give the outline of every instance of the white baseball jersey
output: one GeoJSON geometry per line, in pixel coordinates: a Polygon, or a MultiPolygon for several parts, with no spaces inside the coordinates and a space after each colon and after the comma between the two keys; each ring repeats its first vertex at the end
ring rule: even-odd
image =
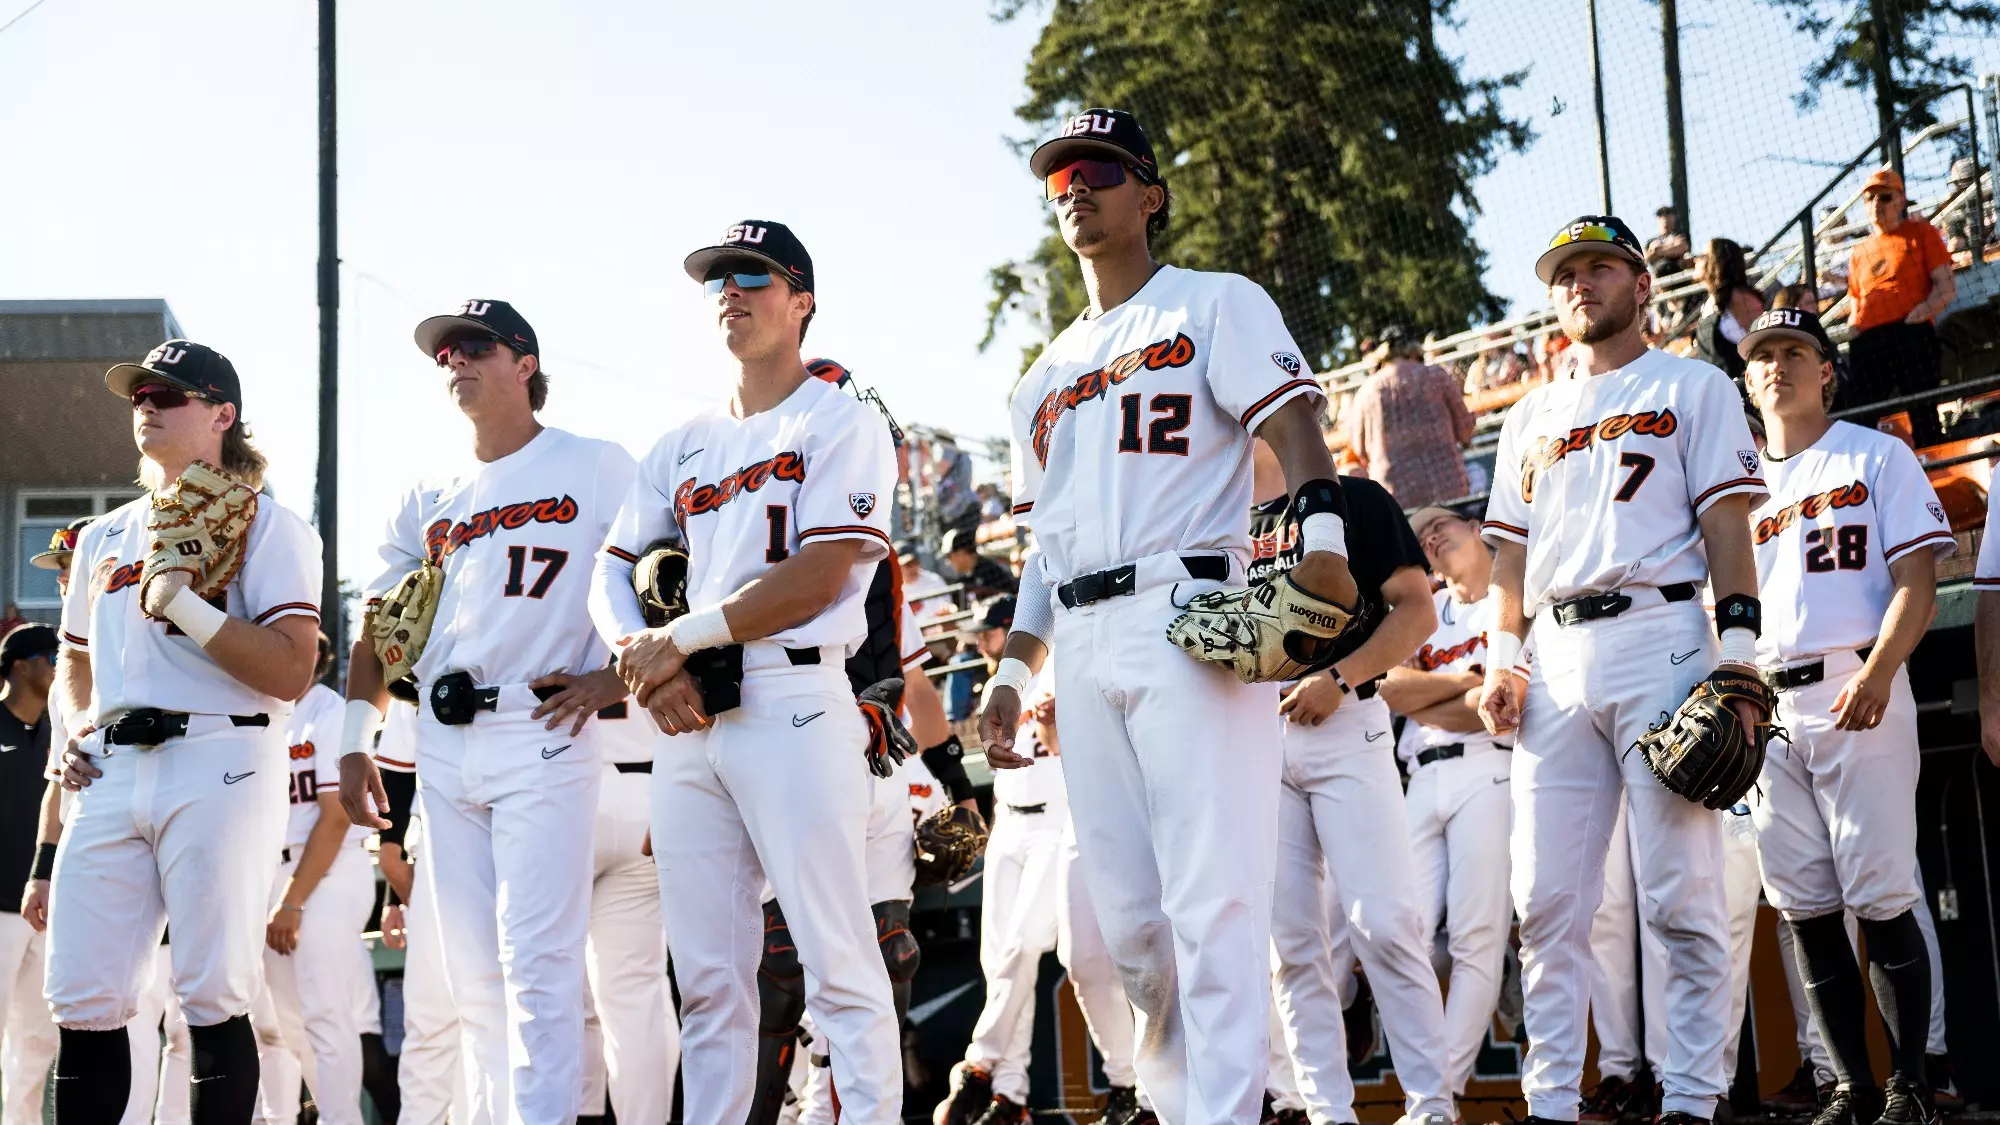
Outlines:
{"type": "Polygon", "coordinates": [[[429,641],[414,671],[422,685],[447,672],[467,671],[478,685],[525,684],[553,672],[584,673],[606,666],[610,654],[590,626],[586,608],[593,556],[633,476],[633,458],[617,444],[546,428],[522,448],[439,487],[420,486],[407,495],[389,523],[380,552],[384,570],[366,588],[371,606],[393,585],[427,558],[442,564],[446,576],[429,641]]]}
{"type": "MultiPolygon", "coordinates": [[[[686,597],[692,611],[708,610],[812,541],[857,539],[866,546],[834,603],[810,620],[766,638],[790,649],[833,647],[852,655],[868,632],[864,601],[876,564],[889,551],[888,514],[896,473],[891,438],[878,413],[824,380],[806,379],[782,404],[747,418],[734,418],[725,406],[702,414],[666,433],[646,456],[603,545],[603,552],[629,567],[651,541],[678,535],[691,555],[686,597]]],[[[622,595],[593,601],[607,642],[646,628],[628,585],[622,595]]]]}
{"type": "Polygon", "coordinates": [[[1813,445],[1782,459],[1767,456],[1764,464],[1770,495],[1754,512],[1754,545],[1764,623],[1758,645],[1760,660],[1781,663],[1869,645],[1876,640],[1895,586],[1888,566],[1913,552],[1927,550],[1946,556],[1957,548],[1946,514],[1913,451],[1896,437],[1837,420],[1813,445]]]}
{"type": "Polygon", "coordinates": [[[1078,318],[1047,346],[1017,386],[1012,398],[1014,514],[1034,529],[1053,584],[1157,554],[1187,550],[1227,552],[1242,566],[1248,563],[1251,435],[1277,409],[1297,396],[1321,393],[1268,293],[1245,277],[1162,266],[1135,295],[1098,318],[1078,318]]]}
{"type": "MultiPolygon", "coordinates": [[[[92,657],[93,692],[88,721],[101,729],[133,709],[143,708],[216,715],[270,714],[275,721],[291,710],[291,701],[261,694],[224,671],[173,623],[147,617],[141,607],[140,580],[149,544],[147,528],[151,497],[140,496],[88,525],[79,536],[69,590],[64,600],[60,629],[63,644],[92,657]]],[[[293,512],[264,494],[250,530],[242,568],[223,593],[225,612],[261,626],[291,615],[317,619],[321,579],[321,541],[316,531],[293,512]]]]}
{"type": "Polygon", "coordinates": [[[2000,590],[2000,538],[1996,538],[1996,531],[2000,531],[2000,495],[1996,495],[1994,484],[2000,483],[2000,470],[1996,470],[1988,488],[1988,510],[1975,570],[1973,586],[1981,590],[2000,590]]]}
{"type": "MultiPolygon", "coordinates": [[[[1496,611],[1494,598],[1490,595],[1468,605],[1456,600],[1448,586],[1433,593],[1438,628],[1407,663],[1419,670],[1429,672],[1471,672],[1484,675],[1488,632],[1496,611]]],[[[1398,754],[1409,763],[1421,749],[1460,743],[1468,749],[1497,747],[1498,741],[1484,731],[1460,732],[1431,728],[1412,720],[1406,722],[1398,746],[1398,754]]]]}
{"type": "Polygon", "coordinates": [[[1710,365],[1650,349],[1626,367],[1592,377],[1574,369],[1530,391],[1506,416],[1498,446],[1492,489],[1482,533],[1489,541],[1504,540],[1527,545],[1523,608],[1530,617],[1549,604],[1629,586],[1661,586],[1707,580],[1707,563],[1697,516],[1718,500],[1731,495],[1764,496],[1759,458],[1744,416],[1741,396],[1725,375],[1710,365]]]}
{"type": "MultiPolygon", "coordinates": [[[[289,813],[283,844],[290,849],[303,845],[319,818],[318,793],[339,788],[339,757],[345,705],[341,696],[323,684],[316,684],[295,707],[285,725],[285,742],[289,751],[290,781],[288,789],[289,813]]],[[[345,837],[350,844],[372,833],[372,829],[352,824],[345,837]]]]}
{"type": "Polygon", "coordinates": [[[418,724],[417,706],[393,698],[374,737],[374,759],[381,769],[404,773],[414,773],[416,766],[416,732],[418,724]]]}

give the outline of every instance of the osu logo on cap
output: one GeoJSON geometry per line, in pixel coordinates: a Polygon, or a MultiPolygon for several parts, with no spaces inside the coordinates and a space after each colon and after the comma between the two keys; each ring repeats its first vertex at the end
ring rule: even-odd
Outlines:
{"type": "Polygon", "coordinates": [[[170,366],[178,364],[187,354],[186,348],[174,348],[164,342],[152,350],[148,355],[146,361],[146,366],[165,365],[170,366]]]}
{"type": "Polygon", "coordinates": [[[725,244],[741,243],[756,244],[763,242],[769,228],[758,226],[754,227],[747,224],[739,224],[730,228],[723,238],[725,244]]]}
{"type": "Polygon", "coordinates": [[[487,315],[491,308],[492,302],[487,300],[478,300],[474,299],[465,301],[458,311],[459,315],[478,317],[487,315]]]}
{"type": "Polygon", "coordinates": [[[1113,131],[1115,123],[1111,117],[1094,113],[1085,113],[1072,118],[1065,126],[1062,135],[1066,137],[1080,135],[1088,133],[1109,134],[1113,131]]]}

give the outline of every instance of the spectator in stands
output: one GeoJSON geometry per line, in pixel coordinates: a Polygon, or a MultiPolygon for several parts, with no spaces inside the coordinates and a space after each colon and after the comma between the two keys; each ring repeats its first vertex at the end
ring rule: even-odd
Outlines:
{"type": "MultiPolygon", "coordinates": [[[[1847,291],[1853,306],[1849,321],[1855,331],[1847,349],[1856,406],[1936,387],[1940,376],[1941,352],[1933,320],[1956,297],[1951,257],[1938,230],[1922,217],[1906,215],[1907,198],[1901,176],[1884,168],[1871,175],[1864,185],[1864,199],[1870,215],[1871,235],[1856,244],[1850,256],[1847,291]]],[[[1939,435],[1935,407],[1921,403],[1910,410],[1913,438],[1919,447],[1934,443],[1939,435]]]]}
{"type": "Polygon", "coordinates": [[[973,717],[984,684],[998,666],[1014,616],[1016,601],[1012,596],[1002,596],[975,608],[972,627],[960,635],[971,635],[972,643],[962,646],[952,663],[957,663],[976,658],[983,659],[984,665],[950,673],[944,691],[949,721],[956,722],[973,717]]]}
{"type": "Polygon", "coordinates": [[[983,599],[999,595],[1015,595],[1019,585],[1005,566],[978,552],[975,529],[955,528],[944,535],[943,554],[954,579],[963,583],[968,597],[975,599],[983,599]]]}
{"type": "Polygon", "coordinates": [[[1795,284],[1782,287],[1773,298],[1771,305],[1772,309],[1799,308],[1819,316],[1820,306],[1818,294],[1814,289],[1803,284],[1795,284]]]}
{"type": "MultiPolygon", "coordinates": [[[[1990,224],[1986,217],[1990,198],[1975,200],[1968,195],[1963,201],[1954,206],[1944,218],[1944,236],[1951,252],[1955,254],[1972,251],[1975,242],[1972,219],[1975,214],[1981,215],[1979,242],[1990,236],[1990,224]]],[[[1969,158],[1960,158],[1953,163],[1947,181],[1947,198],[1955,198],[1972,186],[1980,175],[1979,166],[1969,158]]]]}
{"type": "Polygon", "coordinates": [[[1526,357],[1507,342],[1507,333],[1496,331],[1486,337],[1491,346],[1473,361],[1465,382],[1465,393],[1469,395],[1518,382],[1525,376],[1529,368],[1526,357]]]}
{"type": "Polygon", "coordinates": [[[975,529],[980,519],[979,500],[974,490],[972,478],[973,468],[970,455],[958,447],[952,432],[940,430],[934,435],[935,473],[934,495],[937,510],[945,529],[975,529]]]}
{"type": "Polygon", "coordinates": [[[979,484],[975,491],[979,501],[981,522],[988,522],[997,520],[1008,514],[1009,508],[1007,498],[1001,494],[997,485],[989,482],[979,484]]]}
{"type": "Polygon", "coordinates": [[[1369,478],[1383,485],[1403,508],[1412,508],[1466,496],[1468,483],[1461,449],[1472,439],[1475,422],[1465,403],[1461,386],[1441,369],[1420,363],[1422,345],[1402,327],[1391,327],[1380,333],[1379,365],[1357,391],[1348,416],[1349,451],[1369,478]]]}
{"type": "Polygon", "coordinates": [[[949,585],[941,576],[922,567],[920,557],[914,544],[905,542],[898,545],[898,561],[902,574],[902,591],[904,599],[912,608],[921,612],[926,608],[921,603],[941,596],[949,585]]]}
{"type": "Polygon", "coordinates": [[[1656,211],[1659,233],[1645,245],[1646,263],[1656,279],[1662,278],[1683,272],[1688,268],[1690,246],[1686,235],[1680,231],[1678,215],[1672,206],[1662,206],[1656,211]]]}
{"type": "Polygon", "coordinates": [[[1765,309],[1764,299],[1749,283],[1744,248],[1729,239],[1711,239],[1696,266],[1697,277],[1709,295],[1694,329],[1695,357],[1722,369],[1741,387],[1746,364],[1737,351],[1737,344],[1747,332],[1749,326],[1765,309]]]}

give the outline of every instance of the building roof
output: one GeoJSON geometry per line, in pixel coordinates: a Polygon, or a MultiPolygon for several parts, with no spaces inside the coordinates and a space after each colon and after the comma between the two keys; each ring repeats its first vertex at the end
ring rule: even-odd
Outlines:
{"type": "Polygon", "coordinates": [[[163,299],[73,300],[0,300],[0,362],[87,360],[127,360],[142,355],[164,340],[183,336],[183,330],[163,299]]]}

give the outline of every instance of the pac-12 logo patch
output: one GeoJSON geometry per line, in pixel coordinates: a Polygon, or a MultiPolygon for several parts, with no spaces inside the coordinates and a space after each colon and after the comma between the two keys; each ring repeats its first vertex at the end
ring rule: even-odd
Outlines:
{"type": "Polygon", "coordinates": [[[1944,523],[1948,522],[1945,510],[1939,502],[1935,501],[1931,501],[1926,504],[1927,511],[1940,523],[1944,523]]]}
{"type": "Polygon", "coordinates": [[[850,506],[857,516],[865,518],[870,515],[876,506],[876,496],[872,493],[857,493],[849,494],[850,506]]]}
{"type": "Polygon", "coordinates": [[[1759,457],[1755,451],[1747,450],[1738,450],[1739,459],[1746,471],[1753,474],[1759,471],[1759,457]]]}
{"type": "Polygon", "coordinates": [[[1289,375],[1294,376],[1300,375],[1304,367],[1303,361],[1296,355],[1290,352],[1278,352],[1271,355],[1272,361],[1289,375]]]}

